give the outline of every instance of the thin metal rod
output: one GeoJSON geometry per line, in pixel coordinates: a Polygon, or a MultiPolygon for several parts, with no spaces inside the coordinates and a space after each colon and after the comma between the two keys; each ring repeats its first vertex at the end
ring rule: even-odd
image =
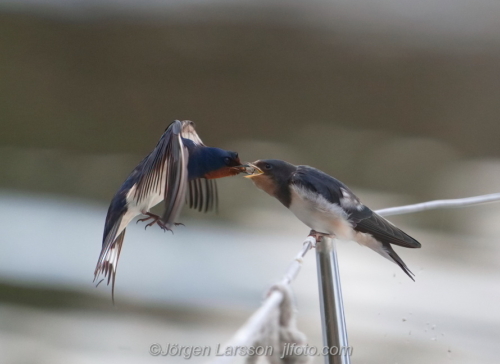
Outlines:
{"type": "Polygon", "coordinates": [[[317,241],[316,248],[317,266],[321,311],[323,338],[324,346],[329,348],[328,353],[325,357],[325,364],[350,364],[349,348],[347,334],[343,304],[341,286],[337,258],[334,241],[328,237],[322,237],[321,241],[317,241]]]}
{"type": "Polygon", "coordinates": [[[382,209],[375,211],[380,215],[387,216],[418,212],[424,211],[432,209],[453,208],[498,201],[500,200],[500,193],[491,194],[458,199],[438,200],[430,201],[416,204],[382,209]]]}

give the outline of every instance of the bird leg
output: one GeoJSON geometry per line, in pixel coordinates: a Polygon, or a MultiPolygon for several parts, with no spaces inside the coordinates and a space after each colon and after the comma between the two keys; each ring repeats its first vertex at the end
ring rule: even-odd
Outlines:
{"type": "MultiPolygon", "coordinates": [[[[162,221],[160,216],[153,214],[149,212],[144,212],[142,213],[148,217],[141,219],[137,219],[137,223],[140,222],[149,221],[147,220],[153,219],[153,221],[147,224],[146,223],[145,229],[150,226],[154,225],[155,223],[159,225],[162,230],[167,231],[167,230],[173,232],[171,229],[167,227],[165,223],[162,221]]],[[[176,223],[175,223],[176,226],[180,224],[176,223]]]]}
{"type": "Polygon", "coordinates": [[[329,234],[318,232],[314,230],[311,230],[309,236],[314,237],[316,241],[317,242],[321,242],[324,236],[325,237],[331,237],[331,235],[329,234]]]}

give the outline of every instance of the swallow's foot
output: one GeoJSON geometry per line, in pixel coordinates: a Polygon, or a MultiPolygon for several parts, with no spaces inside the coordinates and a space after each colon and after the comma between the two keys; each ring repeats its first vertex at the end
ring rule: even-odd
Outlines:
{"type": "MultiPolygon", "coordinates": [[[[315,231],[316,230],[311,230],[309,236],[314,237],[316,241],[317,242],[321,242],[324,236],[325,237],[332,237],[332,235],[315,231]]],[[[316,245],[312,246],[315,247],[315,246],[316,245]]]]}
{"type": "Polygon", "coordinates": [[[152,219],[153,221],[147,224],[146,223],[145,229],[150,226],[157,224],[161,229],[165,231],[169,231],[173,232],[170,228],[169,229],[163,221],[162,221],[160,216],[147,212],[143,214],[149,216],[147,217],[142,219],[138,219],[137,222],[143,222],[152,219]]]}
{"type": "Polygon", "coordinates": [[[175,226],[186,226],[182,223],[174,223],[175,226]]]}
{"type": "Polygon", "coordinates": [[[161,229],[165,231],[169,231],[173,233],[171,234],[174,234],[173,230],[167,227],[161,220],[156,220],[158,221],[153,221],[153,222],[145,226],[147,227],[153,225],[155,223],[159,225],[161,229]]]}

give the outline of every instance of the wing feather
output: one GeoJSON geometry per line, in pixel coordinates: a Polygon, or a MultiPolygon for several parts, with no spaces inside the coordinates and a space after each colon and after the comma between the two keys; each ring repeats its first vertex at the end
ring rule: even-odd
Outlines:
{"type": "MultiPolygon", "coordinates": [[[[205,212],[217,210],[218,203],[217,186],[215,180],[208,180],[203,178],[190,181],[188,188],[189,190],[187,202],[190,208],[192,208],[201,212],[205,212]]],[[[190,140],[198,147],[199,146],[205,147],[206,145],[202,141],[195,129],[196,126],[194,122],[189,120],[185,120],[181,122],[182,126],[181,137],[190,140]]]]}
{"type": "Polygon", "coordinates": [[[190,181],[189,184],[189,194],[187,198],[187,203],[189,204],[189,208],[193,208],[193,203],[194,199],[193,192],[194,192],[191,186],[192,186],[192,181],[190,181]]]}
{"type": "Polygon", "coordinates": [[[201,212],[217,211],[218,206],[218,202],[217,185],[215,181],[211,179],[199,178],[201,179],[195,179],[189,182],[189,192],[187,195],[186,203],[188,204],[189,208],[192,208],[201,212]]]}
{"type": "Polygon", "coordinates": [[[187,188],[188,175],[187,166],[189,157],[189,153],[182,140],[181,133],[182,135],[183,122],[176,120],[167,128],[154,150],[141,162],[141,176],[136,185],[136,189],[134,195],[134,199],[139,203],[153,194],[161,194],[163,188],[163,193],[165,208],[162,217],[163,222],[169,227],[173,226],[179,215],[184,201],[187,188]]]}
{"type": "Polygon", "coordinates": [[[181,121],[174,121],[166,130],[163,134],[154,150],[141,162],[140,166],[141,170],[134,194],[134,199],[139,203],[152,194],[161,192],[162,184],[166,182],[169,183],[167,176],[171,178],[176,178],[174,170],[174,166],[180,162],[180,151],[182,148],[182,142],[180,137],[181,129],[181,121]]]}
{"type": "Polygon", "coordinates": [[[373,212],[371,216],[358,222],[354,228],[356,230],[364,233],[368,233],[375,237],[377,240],[409,248],[420,248],[421,244],[416,240],[395,226],[387,220],[374,212],[373,212]]]}
{"type": "Polygon", "coordinates": [[[181,134],[183,138],[189,139],[199,146],[205,146],[201,139],[198,135],[195,129],[196,126],[194,122],[189,120],[184,120],[180,123],[182,123],[182,130],[181,134]]]}
{"type": "Polygon", "coordinates": [[[209,181],[208,179],[204,179],[205,191],[205,202],[204,211],[205,213],[208,212],[211,202],[212,195],[210,192],[210,186],[209,181]]]}
{"type": "Polygon", "coordinates": [[[170,155],[167,161],[167,170],[164,196],[165,206],[165,211],[162,217],[162,219],[168,227],[172,227],[177,220],[185,200],[188,183],[188,173],[187,164],[188,166],[189,153],[187,149],[183,144],[182,139],[180,134],[177,134],[170,145],[170,155]]]}
{"type": "Polygon", "coordinates": [[[218,207],[219,209],[218,202],[218,186],[214,180],[210,181],[212,190],[213,192],[213,197],[211,210],[216,211],[214,212],[218,213],[218,207]]]}

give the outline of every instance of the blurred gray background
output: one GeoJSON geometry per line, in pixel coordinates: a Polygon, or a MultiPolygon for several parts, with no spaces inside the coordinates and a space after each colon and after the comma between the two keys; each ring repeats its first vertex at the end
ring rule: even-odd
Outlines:
{"type": "MultiPolygon", "coordinates": [[[[280,278],[309,230],[276,201],[254,188],[251,182],[238,176],[220,181],[220,213],[203,215],[186,209],[174,236],[133,224],[128,230],[117,277],[116,306],[112,305],[108,286],[93,287],[93,272],[100,249],[105,213],[111,197],[135,165],[153,148],[166,126],[174,119],[193,119],[205,144],[239,151],[241,159],[280,158],[296,164],[312,164],[346,183],[373,209],[442,198],[463,197],[500,191],[500,3],[492,0],[458,1],[333,0],[329,1],[263,1],[0,0],[0,224],[0,361],[7,363],[146,363],[164,361],[183,363],[185,358],[152,358],[147,351],[151,343],[210,346],[225,342],[259,305],[267,288],[280,278]]],[[[390,218],[422,243],[422,249],[397,251],[417,276],[414,284],[393,264],[350,241],[338,244],[350,343],[354,348],[353,363],[498,363],[500,333],[500,204],[491,204],[455,210],[434,211],[390,218]]],[[[294,286],[300,329],[308,336],[310,345],[322,345],[314,255],[310,253],[294,286]]],[[[189,362],[202,363],[211,358],[192,358],[189,362]]]]}

